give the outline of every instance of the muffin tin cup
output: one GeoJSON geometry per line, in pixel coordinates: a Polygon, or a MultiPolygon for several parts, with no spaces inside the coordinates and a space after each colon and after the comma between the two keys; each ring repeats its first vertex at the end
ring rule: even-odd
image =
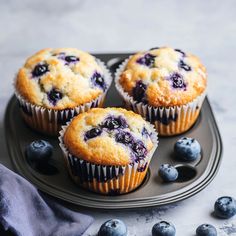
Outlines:
{"type": "Polygon", "coordinates": [[[96,58],[96,60],[102,68],[104,72],[104,78],[108,85],[106,91],[100,95],[94,100],[90,102],[83,105],[77,106],[73,108],[61,110],[56,110],[50,109],[37,105],[32,104],[22,97],[16,89],[16,78],[14,84],[15,90],[15,94],[19,103],[21,110],[21,114],[24,120],[28,126],[37,131],[44,134],[52,136],[57,136],[60,130],[62,125],[63,125],[68,121],[75,116],[79,114],[87,111],[95,107],[102,107],[108,90],[112,82],[112,77],[110,72],[102,61],[96,58]]]}
{"type": "Polygon", "coordinates": [[[206,91],[196,98],[193,101],[181,106],[161,107],[155,107],[135,101],[122,87],[119,82],[120,75],[124,70],[126,66],[129,59],[128,57],[118,68],[115,73],[115,84],[116,88],[120,95],[123,99],[126,107],[143,116],[147,120],[153,124],[161,136],[170,136],[180,134],[190,129],[197,119],[199,115],[202,105],[206,95],[206,91]]]}
{"type": "Polygon", "coordinates": [[[80,186],[91,191],[106,195],[118,195],[127,193],[132,191],[139,187],[142,183],[147,173],[148,168],[152,157],[158,145],[158,141],[157,134],[154,128],[151,124],[153,136],[152,138],[154,145],[153,149],[147,154],[146,158],[136,163],[130,164],[123,166],[107,166],[95,164],[86,161],[77,156],[73,156],[64,145],[63,139],[66,129],[70,122],[68,122],[66,126],[63,126],[60,132],[59,141],[59,145],[63,153],[64,159],[70,176],[75,183],[80,186]]]}

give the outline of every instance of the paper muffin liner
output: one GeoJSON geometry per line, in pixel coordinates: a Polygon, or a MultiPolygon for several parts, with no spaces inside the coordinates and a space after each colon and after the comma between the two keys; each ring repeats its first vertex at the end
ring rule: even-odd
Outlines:
{"type": "Polygon", "coordinates": [[[148,121],[152,123],[155,127],[159,135],[164,136],[170,136],[182,133],[190,129],[197,119],[199,115],[202,105],[206,95],[206,90],[200,96],[196,97],[193,101],[181,106],[161,107],[155,107],[135,101],[132,96],[125,92],[121,85],[120,86],[119,79],[121,74],[124,70],[128,61],[129,61],[130,57],[120,65],[115,74],[115,85],[117,90],[124,101],[125,105],[127,109],[131,109],[135,112],[139,114],[148,121]]]}
{"type": "Polygon", "coordinates": [[[17,98],[21,111],[22,116],[27,125],[33,129],[41,133],[53,136],[59,135],[58,134],[61,129],[61,126],[67,124],[65,123],[75,116],[96,107],[102,107],[107,93],[112,82],[112,77],[110,72],[107,68],[103,62],[96,58],[96,60],[103,70],[104,72],[104,78],[107,84],[107,88],[106,91],[99,95],[97,98],[90,102],[69,109],[57,110],[46,108],[45,107],[33,104],[24,99],[16,89],[16,78],[14,83],[15,91],[15,95],[17,98]]]}
{"type": "Polygon", "coordinates": [[[107,166],[95,164],[84,160],[77,156],[73,156],[69,151],[65,145],[63,140],[64,134],[70,122],[68,122],[66,126],[62,126],[62,130],[60,132],[59,141],[59,145],[61,148],[68,171],[73,181],[78,185],[88,190],[102,194],[109,195],[115,195],[124,194],[132,191],[139,187],[142,183],[147,173],[148,167],[152,157],[155,151],[158,146],[158,142],[157,133],[152,125],[152,140],[154,144],[153,148],[150,151],[144,159],[134,163],[123,166],[107,166]]]}

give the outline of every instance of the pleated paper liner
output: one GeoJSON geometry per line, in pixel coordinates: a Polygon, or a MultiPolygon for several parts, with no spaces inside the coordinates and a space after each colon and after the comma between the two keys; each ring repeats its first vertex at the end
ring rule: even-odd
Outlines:
{"type": "Polygon", "coordinates": [[[158,145],[158,141],[157,134],[152,125],[152,138],[154,145],[153,147],[144,159],[136,163],[130,164],[123,166],[107,166],[95,164],[86,161],[77,156],[70,154],[68,150],[65,146],[63,140],[64,134],[66,129],[70,122],[68,122],[67,126],[63,126],[61,132],[60,130],[59,144],[62,150],[66,165],[70,175],[73,181],[78,185],[91,191],[107,195],[117,195],[126,193],[130,192],[134,190],[141,185],[147,173],[148,167],[152,157],[158,145]]]}
{"type": "Polygon", "coordinates": [[[155,107],[135,101],[122,87],[119,82],[120,75],[124,70],[129,59],[128,58],[120,65],[115,74],[115,84],[116,88],[120,95],[123,99],[126,107],[143,116],[145,119],[153,124],[158,132],[160,136],[170,136],[182,133],[190,129],[197,119],[199,115],[204,99],[206,95],[206,92],[203,93],[191,102],[181,106],[163,107],[155,107]]]}
{"type": "Polygon", "coordinates": [[[28,126],[37,131],[44,134],[54,136],[58,135],[62,125],[65,125],[67,121],[71,120],[75,116],[81,113],[89,110],[95,107],[102,107],[108,90],[112,82],[112,77],[110,72],[102,61],[96,59],[99,64],[102,68],[104,72],[104,77],[107,84],[107,88],[105,92],[100,95],[94,100],[90,102],[76,107],[71,109],[57,110],[50,109],[40,106],[32,104],[22,97],[15,88],[15,94],[18,100],[21,109],[21,113],[24,120],[28,126]]]}

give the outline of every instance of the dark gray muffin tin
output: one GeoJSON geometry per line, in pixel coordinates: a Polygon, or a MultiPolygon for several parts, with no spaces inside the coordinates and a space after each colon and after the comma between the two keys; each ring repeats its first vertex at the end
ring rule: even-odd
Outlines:
{"type": "MultiPolygon", "coordinates": [[[[159,146],[152,159],[146,179],[138,189],[130,193],[116,196],[103,196],[83,189],[75,185],[70,178],[65,167],[61,151],[59,147],[57,138],[53,138],[42,135],[33,131],[26,126],[20,116],[18,104],[16,98],[13,96],[8,105],[5,116],[6,139],[10,156],[14,169],[41,190],[53,196],[71,203],[88,207],[108,209],[134,208],[156,206],[171,203],[185,199],[199,192],[211,182],[215,176],[219,167],[222,153],[222,144],[219,131],[212,112],[211,107],[207,98],[205,100],[199,117],[196,123],[190,130],[183,134],[171,137],[159,137],[159,146]],[[54,147],[54,151],[52,163],[58,171],[53,174],[41,174],[30,167],[26,161],[24,154],[24,150],[27,144],[38,139],[44,139],[52,143],[54,147]],[[175,159],[173,152],[174,143],[182,136],[186,136],[195,138],[200,142],[202,149],[201,157],[196,161],[191,163],[181,162],[175,159]],[[162,182],[157,173],[159,165],[163,163],[169,163],[179,168],[180,176],[176,182],[167,184],[162,182]]],[[[113,72],[124,58],[128,58],[129,54],[100,54],[96,56],[106,62],[113,72]]],[[[106,100],[106,106],[122,106],[122,102],[113,85],[112,85],[106,100]]]]}

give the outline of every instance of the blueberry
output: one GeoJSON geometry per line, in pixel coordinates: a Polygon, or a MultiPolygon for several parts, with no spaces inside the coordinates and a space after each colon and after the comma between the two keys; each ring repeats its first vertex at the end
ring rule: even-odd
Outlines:
{"type": "Polygon", "coordinates": [[[182,60],[180,60],[179,65],[179,67],[185,70],[186,71],[191,71],[191,67],[188,65],[182,60]]]}
{"type": "Polygon", "coordinates": [[[35,77],[41,76],[42,75],[49,71],[48,66],[48,64],[44,63],[45,64],[40,64],[36,65],[32,72],[32,75],[35,77]]]}
{"type": "Polygon", "coordinates": [[[125,132],[122,131],[118,132],[115,136],[116,143],[117,142],[122,143],[126,145],[130,145],[133,141],[133,137],[129,132],[125,132]]]}
{"type": "Polygon", "coordinates": [[[145,98],[145,94],[147,87],[142,81],[138,81],[136,84],[136,86],[134,87],[132,92],[134,100],[139,101],[137,102],[142,102],[146,103],[145,98]]]}
{"type": "Polygon", "coordinates": [[[127,228],[125,224],[121,220],[117,219],[113,219],[106,221],[100,228],[99,233],[98,231],[98,236],[127,236],[127,228]]]}
{"type": "Polygon", "coordinates": [[[32,142],[26,147],[25,152],[25,154],[28,161],[37,165],[37,164],[46,163],[48,162],[53,152],[53,148],[51,144],[49,142],[42,140],[37,140],[32,142]]]}
{"type": "Polygon", "coordinates": [[[91,78],[92,83],[96,86],[100,87],[101,89],[105,91],[107,87],[105,83],[105,81],[103,77],[100,73],[96,72],[95,72],[91,78]]]}
{"type": "Polygon", "coordinates": [[[138,157],[137,160],[137,161],[144,158],[147,154],[147,150],[142,141],[139,141],[132,144],[132,149],[136,157],[138,157]]]}
{"type": "Polygon", "coordinates": [[[217,232],[215,227],[209,224],[203,224],[199,226],[196,230],[196,235],[199,236],[217,236],[217,232]]]}
{"type": "Polygon", "coordinates": [[[172,87],[175,88],[186,88],[186,84],[184,82],[182,75],[179,75],[181,74],[174,72],[176,73],[173,73],[170,77],[170,79],[172,83],[172,87]]]}
{"type": "Polygon", "coordinates": [[[78,60],[80,59],[75,56],[65,56],[64,60],[69,63],[74,62],[80,61],[78,60]]]}
{"type": "Polygon", "coordinates": [[[61,92],[56,89],[52,89],[48,94],[48,100],[55,106],[58,101],[58,100],[62,99],[63,96],[61,92]]]}
{"type": "Polygon", "coordinates": [[[150,68],[154,66],[155,56],[151,54],[147,53],[149,54],[146,54],[142,57],[137,60],[137,63],[143,65],[150,67],[150,68]]]}
{"type": "Polygon", "coordinates": [[[94,138],[98,136],[102,133],[102,129],[101,129],[97,127],[96,127],[94,128],[93,128],[85,133],[84,139],[86,142],[89,138],[90,139],[94,138]]]}
{"type": "Polygon", "coordinates": [[[175,51],[179,52],[179,53],[183,55],[181,56],[185,56],[186,55],[184,51],[183,53],[183,51],[179,49],[175,49],[175,51]]]}
{"type": "Polygon", "coordinates": [[[228,196],[224,196],[219,198],[218,198],[214,205],[215,215],[219,217],[219,218],[223,218],[226,219],[230,218],[236,214],[236,200],[233,198],[228,196]]]}
{"type": "Polygon", "coordinates": [[[111,117],[106,118],[103,124],[102,123],[102,127],[106,128],[110,130],[121,128],[127,128],[128,126],[124,118],[120,117],[115,117],[109,116],[111,117]]]}
{"type": "Polygon", "coordinates": [[[173,224],[169,222],[163,221],[161,221],[159,222],[153,226],[152,231],[152,236],[175,236],[176,232],[176,230],[173,224]]]}
{"type": "Polygon", "coordinates": [[[160,177],[162,178],[164,182],[171,182],[175,181],[178,177],[178,173],[177,169],[169,164],[162,164],[160,167],[158,172],[160,177]]]}
{"type": "Polygon", "coordinates": [[[188,161],[193,161],[200,157],[201,149],[201,147],[199,143],[196,139],[193,138],[183,137],[176,142],[174,146],[174,152],[176,156],[179,160],[188,161]]]}

